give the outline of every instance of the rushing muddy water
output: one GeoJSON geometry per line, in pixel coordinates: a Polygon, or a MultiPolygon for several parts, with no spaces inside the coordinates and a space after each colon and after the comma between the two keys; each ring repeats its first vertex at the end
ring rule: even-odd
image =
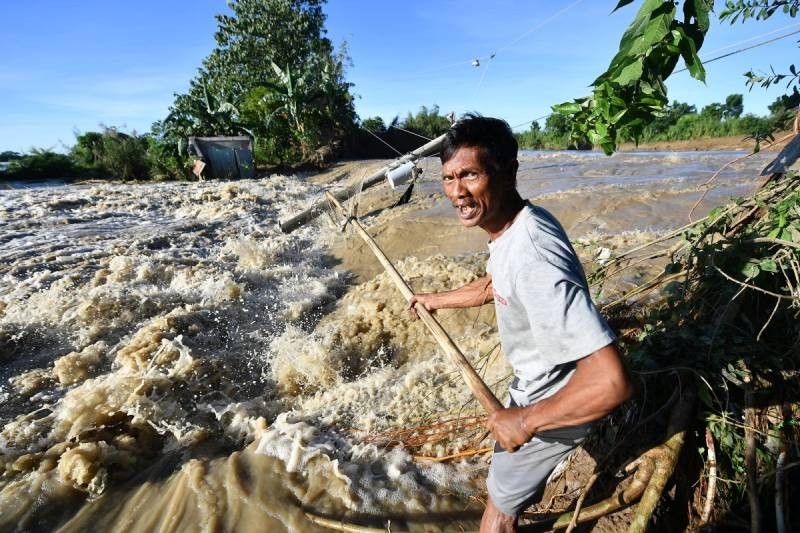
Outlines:
{"type": "MultiPolygon", "coordinates": [[[[483,454],[457,462],[440,463],[413,456],[438,457],[481,446],[479,428],[410,448],[391,446],[388,432],[478,413],[466,390],[418,321],[412,320],[394,287],[356,237],[342,234],[323,220],[286,236],[277,231],[276,221],[305,207],[321,190],[313,180],[274,176],[260,180],[225,183],[126,185],[80,185],[0,191],[0,411],[1,435],[0,530],[267,531],[318,529],[303,514],[399,517],[412,530],[435,518],[442,529],[455,518],[474,519],[479,513],[487,458],[483,454]]],[[[589,263],[688,221],[688,213],[714,171],[734,157],[733,153],[626,153],[609,158],[593,153],[523,153],[518,188],[560,218],[589,263]]],[[[461,229],[440,192],[438,160],[423,161],[425,173],[410,204],[388,210],[401,192],[382,188],[362,194],[359,212],[416,291],[441,290],[473,280],[485,267],[485,237],[478,231],[461,229]]],[[[499,353],[492,306],[476,310],[439,313],[444,326],[500,394],[510,373],[499,353]]],[[[695,216],[730,197],[748,193],[769,155],[759,155],[722,171],[695,216]]],[[[356,180],[364,171],[351,164],[349,177],[356,180]]]]}

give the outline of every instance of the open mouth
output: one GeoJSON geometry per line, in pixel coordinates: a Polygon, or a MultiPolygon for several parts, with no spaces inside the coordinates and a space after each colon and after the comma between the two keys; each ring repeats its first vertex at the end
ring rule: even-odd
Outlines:
{"type": "Polygon", "coordinates": [[[463,205],[455,207],[459,218],[462,220],[469,220],[475,217],[478,213],[478,209],[477,205],[463,205]]]}

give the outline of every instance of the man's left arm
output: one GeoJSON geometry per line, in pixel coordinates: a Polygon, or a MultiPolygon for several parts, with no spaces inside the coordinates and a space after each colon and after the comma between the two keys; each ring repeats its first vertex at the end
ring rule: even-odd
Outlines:
{"type": "Polygon", "coordinates": [[[552,396],[525,407],[512,407],[500,410],[490,415],[487,424],[499,445],[508,451],[512,451],[526,442],[538,432],[553,429],[578,425],[600,419],[609,413],[632,395],[633,389],[618,351],[614,344],[610,344],[576,361],[576,369],[565,386],[552,396]]]}

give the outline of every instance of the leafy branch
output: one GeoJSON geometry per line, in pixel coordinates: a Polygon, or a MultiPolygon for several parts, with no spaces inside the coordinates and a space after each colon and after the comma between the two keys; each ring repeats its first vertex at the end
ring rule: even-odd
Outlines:
{"type": "MultiPolygon", "coordinates": [[[[588,141],[601,147],[606,154],[611,154],[620,140],[639,140],[646,125],[664,114],[668,103],[664,81],[674,70],[679,59],[683,58],[691,75],[701,81],[705,81],[705,71],[697,53],[701,46],[709,26],[709,14],[712,4],[709,0],[687,0],[683,3],[682,18],[678,20],[676,3],[666,0],[646,0],[620,41],[619,50],[612,60],[607,70],[592,83],[594,89],[591,96],[552,106],[554,112],[567,116],[571,126],[570,137],[575,144],[588,141]]],[[[621,0],[616,9],[628,4],[633,0],[621,0]]]]}
{"type": "Polygon", "coordinates": [[[751,70],[744,74],[747,79],[746,83],[750,91],[756,85],[765,88],[781,83],[783,80],[788,79],[786,86],[788,88],[795,84],[800,84],[800,72],[793,64],[789,66],[789,73],[779,73],[775,72],[774,68],[770,66],[770,73],[762,75],[756,73],[751,70]]]}
{"type": "Polygon", "coordinates": [[[765,20],[771,17],[774,13],[780,9],[785,13],[792,17],[796,16],[800,7],[800,0],[737,0],[739,1],[728,0],[725,4],[725,9],[720,13],[719,17],[720,21],[724,21],[729,18],[732,25],[739,19],[743,22],[748,19],[753,18],[757,20],[765,20]]]}

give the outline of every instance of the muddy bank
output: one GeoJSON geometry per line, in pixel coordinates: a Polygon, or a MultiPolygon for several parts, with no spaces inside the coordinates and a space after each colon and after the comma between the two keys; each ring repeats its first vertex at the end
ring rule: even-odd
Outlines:
{"type": "MultiPolygon", "coordinates": [[[[632,143],[623,143],[619,148],[620,151],[699,151],[722,150],[743,150],[748,152],[752,151],[755,145],[753,139],[748,139],[746,135],[736,135],[738,136],[716,137],[687,140],[661,141],[636,144],[632,143]]],[[[790,133],[788,131],[775,133],[775,139],[779,139],[790,133]]],[[[762,148],[768,144],[762,143],[762,148]]]]}

